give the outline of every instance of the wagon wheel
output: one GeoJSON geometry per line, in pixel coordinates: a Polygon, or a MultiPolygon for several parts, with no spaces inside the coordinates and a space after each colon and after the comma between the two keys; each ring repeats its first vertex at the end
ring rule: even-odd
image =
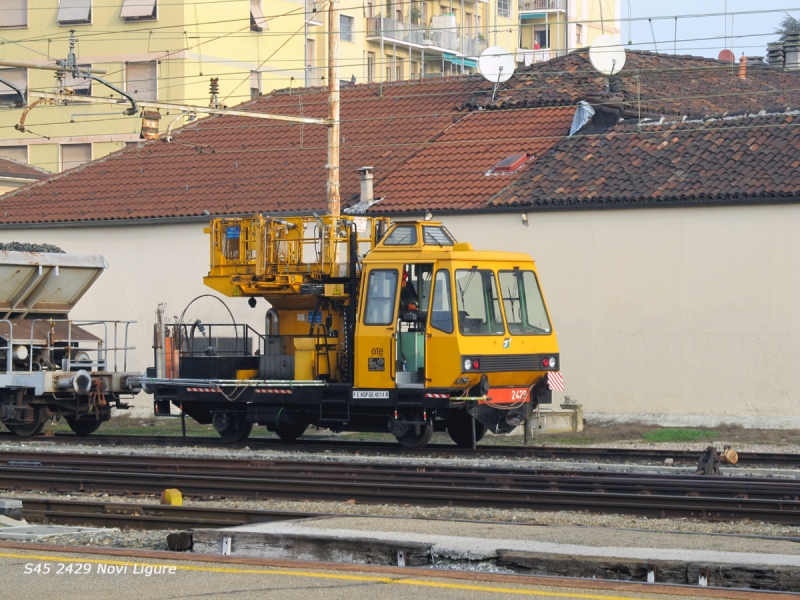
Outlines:
{"type": "Polygon", "coordinates": [[[408,430],[403,436],[396,436],[397,441],[404,447],[409,449],[422,448],[429,443],[434,432],[432,421],[429,420],[426,425],[420,427],[420,432],[418,436],[416,433],[416,428],[412,426],[408,430]]]}
{"type": "Polygon", "coordinates": [[[291,423],[282,422],[278,421],[275,426],[275,432],[279,437],[282,440],[286,442],[292,442],[304,434],[309,424],[303,422],[291,423]]]}
{"type": "Polygon", "coordinates": [[[215,429],[225,443],[236,443],[245,440],[251,434],[253,423],[247,421],[246,415],[241,413],[218,412],[213,415],[212,422],[215,429]]]}
{"type": "Polygon", "coordinates": [[[33,412],[33,419],[30,423],[26,423],[21,425],[14,425],[6,424],[7,428],[14,434],[20,437],[32,437],[41,433],[47,420],[47,411],[45,407],[38,405],[34,405],[29,407],[33,412]]]}
{"type": "MultiPolygon", "coordinates": [[[[472,448],[472,417],[465,412],[459,412],[456,417],[447,422],[447,431],[453,441],[461,448],[472,448]]],[[[475,441],[478,442],[483,438],[487,428],[480,422],[475,420],[475,441]]]]}
{"type": "Polygon", "coordinates": [[[69,416],[64,418],[71,430],[77,435],[81,437],[87,437],[98,429],[102,423],[102,421],[98,419],[90,419],[90,418],[78,420],[77,417],[69,416]]]}

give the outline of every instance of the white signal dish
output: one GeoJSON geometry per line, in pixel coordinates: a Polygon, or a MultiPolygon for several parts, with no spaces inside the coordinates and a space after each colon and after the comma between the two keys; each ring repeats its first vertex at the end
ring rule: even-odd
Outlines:
{"type": "Polygon", "coordinates": [[[482,52],[479,58],[479,69],[482,76],[489,81],[495,84],[506,82],[513,76],[515,65],[514,59],[510,52],[504,48],[497,46],[493,46],[488,48],[482,52]]]}
{"type": "Polygon", "coordinates": [[[624,66],[626,61],[626,54],[624,49],[620,42],[614,37],[609,35],[601,35],[596,38],[589,50],[589,58],[592,65],[595,69],[606,76],[610,76],[620,72],[624,66]]]}

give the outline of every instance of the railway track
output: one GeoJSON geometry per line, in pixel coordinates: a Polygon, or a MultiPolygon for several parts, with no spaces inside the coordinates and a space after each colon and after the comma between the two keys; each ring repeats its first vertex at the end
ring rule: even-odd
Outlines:
{"type": "Polygon", "coordinates": [[[682,517],[709,520],[749,520],[793,524],[800,522],[800,483],[796,480],[751,478],[582,472],[541,469],[476,467],[388,465],[330,462],[171,457],[167,459],[157,457],[20,452],[0,452],[0,487],[9,490],[19,489],[64,492],[102,492],[122,494],[156,494],[168,487],[177,487],[186,495],[195,497],[344,501],[442,506],[461,506],[561,511],[568,510],[658,517],[682,517]]]}
{"type": "MultiPolygon", "coordinates": [[[[132,435],[95,435],[85,438],[70,434],[57,434],[53,437],[20,438],[11,434],[0,433],[0,443],[27,445],[31,444],[116,446],[147,447],[198,447],[261,450],[283,450],[297,452],[332,452],[370,454],[385,456],[472,457],[561,460],[623,462],[651,462],[662,463],[669,458],[676,464],[697,464],[701,452],[693,450],[639,449],[534,446],[480,445],[475,450],[463,449],[451,444],[431,444],[422,449],[412,450],[402,448],[391,442],[365,442],[357,441],[301,439],[297,442],[288,444],[280,440],[267,438],[250,438],[243,443],[227,444],[214,437],[148,436],[132,435]]],[[[767,465],[791,468],[800,468],[800,454],[783,453],[739,453],[739,466],[762,466],[767,465]]]]}
{"type": "Polygon", "coordinates": [[[157,530],[228,527],[253,523],[293,520],[326,516],[320,513],[313,513],[201,507],[195,506],[168,506],[157,504],[145,504],[49,499],[37,499],[23,498],[22,516],[27,522],[62,525],[128,528],[142,530],[157,530]]]}

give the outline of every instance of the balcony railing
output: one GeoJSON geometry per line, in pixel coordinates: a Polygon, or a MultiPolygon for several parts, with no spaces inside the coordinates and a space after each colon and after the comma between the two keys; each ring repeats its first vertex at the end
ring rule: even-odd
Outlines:
{"type": "Polygon", "coordinates": [[[551,10],[555,10],[566,11],[566,4],[567,0],[519,0],[518,7],[519,11],[551,10]]]}
{"type": "Polygon", "coordinates": [[[455,31],[418,26],[411,23],[395,19],[380,17],[369,17],[367,21],[367,37],[379,37],[400,42],[412,43],[421,46],[429,46],[462,53],[469,56],[477,56],[488,46],[487,41],[476,35],[461,36],[455,31]]]}

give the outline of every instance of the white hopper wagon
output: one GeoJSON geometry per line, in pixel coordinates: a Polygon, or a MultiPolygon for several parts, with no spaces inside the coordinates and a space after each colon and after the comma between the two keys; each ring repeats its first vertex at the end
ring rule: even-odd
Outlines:
{"type": "Polygon", "coordinates": [[[111,407],[128,408],[121,400],[140,391],[131,380],[141,374],[127,371],[128,331],[131,321],[74,321],[67,315],[108,265],[102,256],[55,253],[0,251],[0,420],[11,432],[23,437],[39,435],[49,418],[64,418],[74,433],[83,436],[89,435],[111,416],[111,407]]]}

